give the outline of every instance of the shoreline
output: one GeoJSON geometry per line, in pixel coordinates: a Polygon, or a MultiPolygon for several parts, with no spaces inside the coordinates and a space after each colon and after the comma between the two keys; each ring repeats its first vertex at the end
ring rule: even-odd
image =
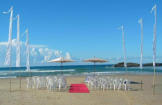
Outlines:
{"type": "MultiPolygon", "coordinates": [[[[114,74],[116,73],[102,72],[94,74],[94,72],[90,72],[92,73],[81,74],[83,73],[71,74],[63,74],[66,78],[67,77],[76,77],[80,76],[78,77],[92,76],[94,75],[99,76],[126,76],[124,75],[133,76],[153,76],[153,73],[140,73],[142,72],[135,73],[131,72],[133,73],[124,73],[126,72],[120,73],[118,73],[114,74]]],[[[0,77],[0,79],[9,79],[10,78],[15,79],[21,77],[22,78],[31,77],[31,76],[2,76],[4,77],[0,77]]],[[[53,76],[61,76],[62,74],[57,74],[55,75],[40,75],[41,76],[39,77],[53,76]]],[[[156,71],[156,76],[162,76],[162,73],[157,73],[156,71]]],[[[34,76],[39,76],[39,75],[32,75],[32,77],[34,76]]]]}

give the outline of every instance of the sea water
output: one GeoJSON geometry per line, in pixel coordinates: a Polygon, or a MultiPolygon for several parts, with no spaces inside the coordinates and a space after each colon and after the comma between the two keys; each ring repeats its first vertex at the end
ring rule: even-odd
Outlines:
{"type": "MultiPolygon", "coordinates": [[[[98,75],[108,75],[125,74],[125,73],[132,74],[139,74],[137,75],[144,74],[153,74],[153,67],[143,67],[142,71],[139,67],[127,67],[127,71],[124,67],[114,67],[111,65],[96,65],[94,69],[94,65],[76,65],[74,66],[62,66],[64,67],[56,66],[35,66],[31,67],[31,71],[26,71],[26,67],[12,67],[10,68],[6,67],[0,68],[0,78],[15,78],[20,76],[22,77],[35,76],[39,76],[56,75],[65,75],[69,76],[74,75],[87,75],[94,74],[94,72],[98,75]]],[[[161,74],[162,74],[162,67],[156,67],[156,73],[161,74]]]]}

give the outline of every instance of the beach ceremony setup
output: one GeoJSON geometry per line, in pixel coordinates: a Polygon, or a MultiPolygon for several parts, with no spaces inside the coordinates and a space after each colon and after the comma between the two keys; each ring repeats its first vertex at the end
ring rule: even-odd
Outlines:
{"type": "Polygon", "coordinates": [[[162,2],[158,0],[130,1],[125,0],[123,1],[116,0],[112,1],[98,0],[85,0],[79,1],[71,0],[65,1],[50,0],[34,1],[30,0],[26,1],[21,1],[17,0],[13,1],[8,0],[6,1],[0,1],[0,74],[0,105],[162,105],[162,51],[161,45],[162,39],[161,35],[162,19],[162,2]]]}

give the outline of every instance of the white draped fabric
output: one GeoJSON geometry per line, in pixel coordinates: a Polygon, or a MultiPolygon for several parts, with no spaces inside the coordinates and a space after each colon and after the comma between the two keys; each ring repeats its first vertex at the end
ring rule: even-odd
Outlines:
{"type": "Polygon", "coordinates": [[[151,12],[151,13],[154,12],[155,19],[154,28],[153,41],[153,65],[155,68],[156,64],[155,66],[156,60],[156,31],[157,17],[157,11],[156,4],[155,4],[152,9],[151,12]]]}
{"type": "Polygon", "coordinates": [[[127,67],[127,60],[126,53],[125,40],[124,31],[124,27],[123,24],[120,28],[122,32],[122,36],[123,46],[124,58],[124,67],[127,67]]]}
{"type": "Polygon", "coordinates": [[[16,67],[20,67],[20,21],[19,23],[20,19],[19,21],[20,16],[18,14],[17,17],[17,39],[16,52],[16,67]]]}
{"type": "Polygon", "coordinates": [[[142,70],[143,66],[142,63],[143,65],[143,19],[141,18],[138,22],[141,26],[141,47],[140,60],[140,67],[142,70]]]}
{"type": "Polygon", "coordinates": [[[30,50],[29,41],[29,37],[28,28],[26,31],[26,65],[27,71],[30,71],[30,50]]]}
{"type": "Polygon", "coordinates": [[[5,65],[11,65],[11,57],[12,43],[12,29],[13,15],[13,8],[12,6],[8,12],[2,12],[5,14],[10,13],[10,17],[9,30],[9,36],[7,48],[6,56],[5,61],[5,65]]]}

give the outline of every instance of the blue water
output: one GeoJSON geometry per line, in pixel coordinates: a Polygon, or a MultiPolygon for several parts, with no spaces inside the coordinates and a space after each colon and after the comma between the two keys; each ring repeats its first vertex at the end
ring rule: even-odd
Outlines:
{"type": "MultiPolygon", "coordinates": [[[[26,69],[26,67],[14,67],[10,68],[6,67],[4,68],[0,68],[0,78],[17,77],[22,76],[20,77],[35,76],[39,76],[56,75],[86,75],[93,74],[95,72],[97,74],[107,75],[122,74],[128,73],[131,74],[153,74],[153,67],[144,67],[142,71],[138,68],[140,67],[128,67],[127,70],[124,68],[123,67],[115,68],[111,65],[96,65],[94,70],[94,66],[92,65],[77,65],[73,66],[62,66],[64,67],[56,66],[41,66],[31,67],[31,72],[27,72],[26,69]]],[[[156,73],[161,74],[162,74],[162,67],[157,67],[156,69],[156,73]]]]}

